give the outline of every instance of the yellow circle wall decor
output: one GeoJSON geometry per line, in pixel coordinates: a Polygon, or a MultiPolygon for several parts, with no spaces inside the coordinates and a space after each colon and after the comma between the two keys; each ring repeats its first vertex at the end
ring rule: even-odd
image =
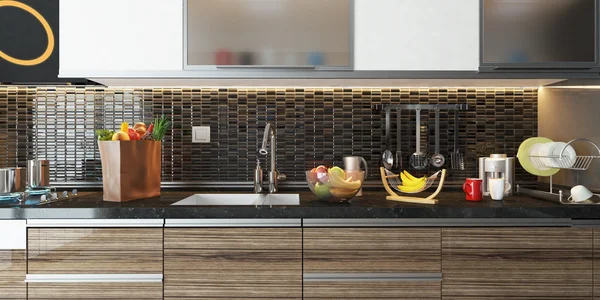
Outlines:
{"type": "Polygon", "coordinates": [[[37,11],[31,7],[23,3],[17,1],[5,0],[0,0],[0,7],[15,7],[24,10],[29,13],[33,16],[41,23],[45,30],[47,35],[48,43],[47,47],[44,53],[40,56],[34,59],[28,60],[20,59],[12,57],[0,50],[0,58],[6,60],[11,63],[24,66],[32,66],[40,64],[47,60],[51,55],[54,49],[55,44],[54,35],[50,26],[46,19],[37,11]]]}

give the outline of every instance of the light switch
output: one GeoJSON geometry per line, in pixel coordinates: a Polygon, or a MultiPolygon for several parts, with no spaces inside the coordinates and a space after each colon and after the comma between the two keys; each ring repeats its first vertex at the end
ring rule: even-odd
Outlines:
{"type": "Polygon", "coordinates": [[[210,127],[206,126],[193,126],[192,129],[193,135],[192,142],[195,143],[210,143],[210,127]]]}

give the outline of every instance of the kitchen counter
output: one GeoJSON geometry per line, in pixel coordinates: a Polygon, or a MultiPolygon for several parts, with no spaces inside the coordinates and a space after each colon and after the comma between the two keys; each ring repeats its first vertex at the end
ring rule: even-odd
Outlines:
{"type": "Polygon", "coordinates": [[[216,219],[237,218],[397,218],[426,218],[430,219],[449,218],[554,218],[577,219],[600,219],[600,206],[579,205],[575,206],[562,205],[525,196],[510,196],[501,201],[493,201],[487,198],[480,202],[469,202],[464,200],[464,192],[455,190],[443,192],[437,197],[440,201],[438,205],[419,205],[385,200],[387,193],[379,191],[365,191],[363,196],[355,198],[351,203],[332,204],[319,201],[311,192],[300,192],[300,206],[290,206],[259,207],[251,206],[172,206],[170,205],[193,194],[210,192],[165,192],[159,197],[122,203],[102,202],[102,192],[82,193],[76,198],[39,206],[28,206],[18,207],[0,206],[0,219],[20,219],[43,218],[62,219],[66,218],[81,219],[141,219],[164,218],[212,218],[216,219]]]}

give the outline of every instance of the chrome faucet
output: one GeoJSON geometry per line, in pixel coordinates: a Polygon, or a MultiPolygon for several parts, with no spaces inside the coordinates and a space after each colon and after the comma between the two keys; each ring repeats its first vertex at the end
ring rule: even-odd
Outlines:
{"type": "MultiPolygon", "coordinates": [[[[269,172],[269,193],[276,193],[278,190],[278,186],[277,184],[279,180],[285,180],[287,175],[282,174],[277,171],[276,162],[276,139],[275,132],[271,123],[267,123],[264,131],[264,135],[261,148],[260,147],[259,153],[262,155],[269,155],[269,150],[267,150],[267,145],[270,139],[270,165],[271,170],[269,172]]],[[[262,190],[262,172],[257,171],[255,174],[255,178],[254,187],[255,193],[260,193],[262,190]]],[[[257,169],[259,169],[261,165],[257,164],[257,169]]]]}

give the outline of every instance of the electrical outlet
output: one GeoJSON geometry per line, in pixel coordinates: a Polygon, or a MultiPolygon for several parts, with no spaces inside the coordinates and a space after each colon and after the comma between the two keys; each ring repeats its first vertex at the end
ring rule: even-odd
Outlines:
{"type": "Polygon", "coordinates": [[[192,129],[193,135],[192,139],[192,143],[210,143],[210,127],[206,126],[193,126],[192,129]]]}

